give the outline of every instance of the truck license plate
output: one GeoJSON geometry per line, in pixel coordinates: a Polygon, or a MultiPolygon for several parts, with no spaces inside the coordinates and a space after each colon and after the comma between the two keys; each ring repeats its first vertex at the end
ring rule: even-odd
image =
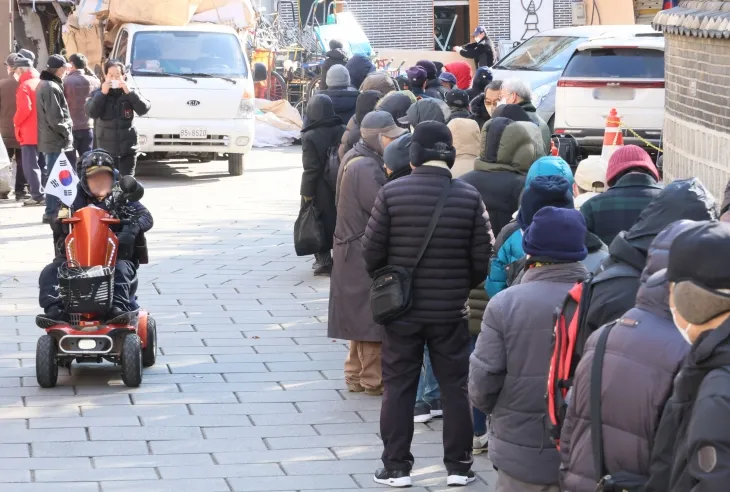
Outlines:
{"type": "Polygon", "coordinates": [[[182,128],[180,132],[180,138],[187,139],[203,139],[207,138],[207,129],[199,128],[182,128]]]}

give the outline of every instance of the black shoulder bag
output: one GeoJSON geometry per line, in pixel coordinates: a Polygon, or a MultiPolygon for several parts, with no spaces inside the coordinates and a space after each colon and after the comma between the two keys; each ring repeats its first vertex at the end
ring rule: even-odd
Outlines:
{"type": "MultiPolygon", "coordinates": [[[[603,363],[608,337],[613,327],[618,323],[624,323],[623,318],[606,325],[597,342],[591,372],[590,403],[591,427],[591,435],[595,470],[597,475],[597,486],[594,492],[642,492],[649,477],[622,471],[609,475],[605,467],[603,451],[601,406],[602,375],[603,363]]],[[[637,323],[628,320],[627,323],[637,323]]]]}
{"type": "Polygon", "coordinates": [[[412,276],[422,257],[431,239],[451,188],[451,179],[444,186],[429,224],[423,242],[417,255],[415,263],[411,269],[394,265],[389,265],[375,271],[370,290],[370,303],[374,321],[379,324],[383,325],[393,322],[407,313],[412,307],[412,276]]]}

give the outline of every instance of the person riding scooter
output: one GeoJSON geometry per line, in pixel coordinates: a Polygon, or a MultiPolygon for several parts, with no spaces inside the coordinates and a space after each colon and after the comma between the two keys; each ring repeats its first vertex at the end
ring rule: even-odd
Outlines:
{"type": "Polygon", "coordinates": [[[57,255],[53,262],[45,267],[39,276],[39,305],[45,312],[45,317],[54,320],[64,320],[64,306],[58,287],[58,271],[66,262],[65,239],[69,232],[68,225],[62,223],[62,219],[70,217],[73,212],[88,206],[93,206],[104,210],[122,220],[123,225],[112,226],[112,230],[117,234],[118,244],[118,252],[114,275],[114,290],[111,310],[108,314],[107,319],[119,318],[138,310],[135,294],[137,286],[136,271],[140,261],[145,262],[146,248],[143,235],[153,227],[153,218],[149,211],[138,201],[122,200],[122,192],[119,186],[119,173],[115,169],[115,158],[105,150],[95,149],[83,155],[79,168],[79,183],[76,198],[70,209],[62,208],[59,212],[58,220],[52,224],[57,255]]]}

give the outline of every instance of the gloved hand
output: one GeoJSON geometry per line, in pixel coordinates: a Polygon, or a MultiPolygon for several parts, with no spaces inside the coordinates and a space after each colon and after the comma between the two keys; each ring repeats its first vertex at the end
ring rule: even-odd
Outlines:
{"type": "Polygon", "coordinates": [[[119,251],[118,250],[117,260],[132,260],[134,253],[134,249],[136,238],[140,231],[139,225],[125,225],[117,235],[119,251]]]}

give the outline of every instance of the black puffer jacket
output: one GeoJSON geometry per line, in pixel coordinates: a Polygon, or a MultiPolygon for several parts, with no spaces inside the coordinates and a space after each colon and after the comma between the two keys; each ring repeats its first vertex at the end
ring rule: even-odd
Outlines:
{"type": "Polygon", "coordinates": [[[327,97],[318,94],[313,97],[307,106],[308,125],[301,130],[303,171],[300,190],[302,196],[313,197],[315,206],[321,214],[321,220],[324,226],[326,243],[324,250],[330,250],[336,223],[335,190],[327,182],[324,174],[330,148],[338,146],[344,130],[344,126],[340,118],[335,115],[332,103],[327,97]]]}
{"type": "Polygon", "coordinates": [[[475,120],[478,124],[481,130],[484,125],[491,118],[485,106],[485,95],[482,93],[473,98],[470,102],[469,106],[469,110],[471,114],[471,119],[475,120]]]}
{"type": "Polygon", "coordinates": [[[715,199],[697,178],[671,182],[642,212],[634,226],[627,232],[619,234],[609,247],[609,256],[601,266],[601,272],[620,264],[628,265],[637,271],[634,277],[625,276],[604,281],[594,286],[586,317],[587,326],[591,334],[603,325],[618,318],[634,305],[639,285],[640,273],[646,265],[647,253],[649,246],[656,236],[670,224],[678,220],[716,220],[718,216],[715,199]]]}
{"type": "Polygon", "coordinates": [[[351,85],[357,89],[359,89],[367,76],[376,70],[375,66],[369,58],[363,55],[357,54],[351,57],[346,63],[346,67],[350,75],[351,85]]]}
{"type": "MultiPolygon", "coordinates": [[[[465,319],[468,313],[466,303],[470,289],[482,282],[486,276],[494,239],[490,228],[489,219],[477,190],[460,180],[453,180],[451,190],[432,238],[413,276],[413,309],[403,317],[403,321],[426,323],[448,323],[465,319]]],[[[366,267],[370,274],[387,264],[413,268],[415,259],[443,186],[451,177],[450,170],[427,163],[414,169],[411,175],[386,184],[379,192],[363,239],[366,267]]]]}
{"type": "Polygon", "coordinates": [[[441,100],[445,100],[445,95],[449,90],[443,87],[438,79],[431,79],[427,80],[425,92],[430,96],[441,100]]]}
{"type": "Polygon", "coordinates": [[[673,393],[665,407],[656,436],[651,467],[651,478],[646,488],[646,492],[724,492],[728,490],[728,477],[730,473],[730,434],[727,423],[730,419],[730,319],[717,328],[702,333],[694,343],[674,382],[673,393]]]}
{"type": "Polygon", "coordinates": [[[40,75],[41,81],[37,87],[36,93],[38,134],[37,148],[39,152],[50,153],[56,153],[72,148],[72,121],[69,109],[64,93],[63,83],[60,78],[45,70],[40,75]]]}
{"type": "Polygon", "coordinates": [[[397,125],[406,127],[409,125],[404,125],[398,121],[402,117],[406,116],[408,108],[414,103],[412,101],[407,95],[400,92],[392,92],[385,95],[376,105],[376,109],[387,112],[393,117],[397,125]]]}
{"type": "MultiPolygon", "coordinates": [[[[673,380],[690,347],[676,329],[668,306],[669,286],[664,270],[668,265],[669,248],[675,237],[692,225],[693,221],[677,221],[659,234],[650,246],[646,266],[642,273],[635,306],[621,317],[632,322],[617,324],[612,330],[608,340],[604,363],[602,387],[602,419],[604,426],[604,462],[608,473],[623,471],[648,477],[651,454],[656,430],[665,404],[671,393],[673,380]]],[[[592,449],[590,401],[591,373],[595,348],[601,329],[590,337],[575,375],[572,400],[561,436],[561,490],[565,492],[594,492],[597,483],[592,449]]]]}
{"type": "MultiPolygon", "coordinates": [[[[329,88],[325,90],[318,91],[318,94],[327,95],[332,101],[336,115],[340,117],[343,122],[348,122],[356,112],[356,103],[360,92],[350,87],[351,88],[338,87],[340,88],[329,88]]],[[[307,120],[304,124],[308,124],[307,120]]]]}
{"type": "Polygon", "coordinates": [[[326,77],[327,73],[332,66],[337,65],[346,65],[347,59],[347,54],[340,48],[328,51],[325,55],[326,57],[322,65],[322,70],[320,82],[320,89],[325,90],[328,88],[326,82],[326,77]]]}
{"type": "Polygon", "coordinates": [[[341,161],[345,154],[350,151],[355,144],[360,140],[360,123],[365,116],[370,112],[374,110],[377,103],[382,98],[382,94],[378,91],[371,90],[360,93],[358,97],[357,96],[355,113],[347,123],[346,129],[341,138],[341,142],[338,150],[338,154],[341,161]]]}
{"type": "Polygon", "coordinates": [[[145,115],[150,109],[151,103],[132,89],[127,95],[120,89],[110,89],[106,96],[100,89],[93,92],[85,105],[85,111],[94,121],[94,133],[95,147],[104,149],[114,157],[118,157],[136,153],[138,146],[138,134],[133,122],[135,113],[139,116],[145,115]]]}

